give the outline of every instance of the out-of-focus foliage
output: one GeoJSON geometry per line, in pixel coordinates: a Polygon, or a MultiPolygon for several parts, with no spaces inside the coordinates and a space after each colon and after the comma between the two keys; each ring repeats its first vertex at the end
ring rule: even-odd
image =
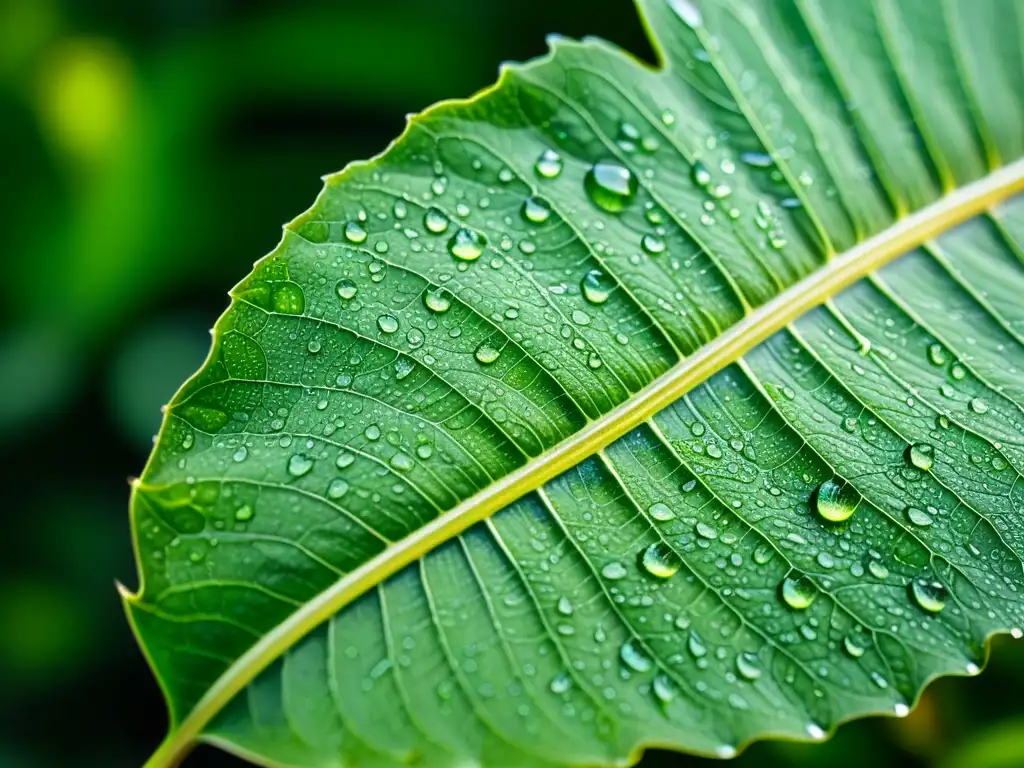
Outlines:
{"type": "MultiPolygon", "coordinates": [[[[274,3],[267,0],[105,0],[0,0],[0,229],[3,233],[0,290],[0,447],[5,497],[0,568],[0,766],[137,766],[165,730],[163,705],[124,621],[112,582],[134,575],[126,522],[126,474],[141,468],[162,404],[200,361],[208,343],[207,328],[227,303],[226,290],[253,260],[276,245],[280,224],[307,205],[322,185],[318,174],[380,151],[402,128],[405,113],[446,97],[467,95],[495,80],[494,61],[526,59],[544,52],[544,33],[597,34],[638,53],[646,46],[629,0],[483,2],[479,0],[407,0],[274,3]]],[[[737,765],[850,766],[1007,766],[1024,764],[1023,706],[1013,692],[1024,684],[1024,651],[1008,642],[996,649],[989,674],[974,680],[946,680],[927,691],[923,704],[906,720],[855,723],[825,745],[760,744],[738,760],[737,765]]],[[[646,765],[704,765],[701,759],[651,754],[646,765]]],[[[235,765],[229,756],[200,752],[189,765],[235,765]]]]}

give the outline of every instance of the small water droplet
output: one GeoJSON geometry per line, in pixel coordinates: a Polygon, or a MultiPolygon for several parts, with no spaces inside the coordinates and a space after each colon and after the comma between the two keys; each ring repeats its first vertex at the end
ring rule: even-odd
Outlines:
{"type": "Polygon", "coordinates": [[[675,518],[676,516],[672,509],[662,502],[657,502],[649,507],[648,512],[652,519],[661,522],[669,521],[675,518]]]}
{"type": "Polygon", "coordinates": [[[449,221],[446,215],[436,208],[429,208],[424,215],[424,225],[428,231],[434,234],[441,234],[448,230],[449,225],[449,221]]]}
{"type": "Polygon", "coordinates": [[[856,638],[852,635],[847,635],[844,639],[843,644],[845,652],[853,658],[859,658],[863,656],[865,652],[865,649],[859,638],[856,638]]]}
{"type": "Polygon", "coordinates": [[[295,477],[300,477],[306,474],[313,468],[314,460],[302,454],[293,454],[288,461],[287,469],[290,474],[295,477]]]}
{"type": "Polygon", "coordinates": [[[478,346],[475,352],[475,357],[481,364],[488,365],[493,363],[500,357],[500,350],[486,341],[478,346]]]}
{"type": "Polygon", "coordinates": [[[396,332],[399,326],[399,321],[393,315],[382,315],[378,317],[377,322],[378,326],[382,332],[389,334],[396,332]]]}
{"type": "Polygon", "coordinates": [[[550,689],[553,693],[560,694],[566,693],[571,688],[571,680],[568,674],[564,672],[562,672],[553,677],[550,683],[550,689]]]}
{"type": "Polygon", "coordinates": [[[424,295],[424,303],[427,308],[436,313],[443,313],[449,309],[453,298],[451,293],[445,289],[440,287],[433,290],[428,290],[424,295]]]}
{"type": "Polygon", "coordinates": [[[340,498],[345,495],[349,488],[349,483],[339,477],[330,483],[327,490],[328,497],[335,500],[340,498]]]}
{"type": "Polygon", "coordinates": [[[620,580],[624,578],[629,574],[627,570],[620,562],[612,562],[605,565],[602,569],[601,573],[606,579],[613,580],[620,580]]]}
{"type": "Polygon", "coordinates": [[[707,187],[710,183],[712,179],[710,172],[705,164],[700,161],[696,161],[693,165],[691,171],[691,177],[695,184],[701,187],[707,187]]]}
{"type": "Polygon", "coordinates": [[[923,510],[915,507],[907,507],[905,511],[906,516],[910,522],[917,526],[924,527],[930,526],[933,522],[933,518],[923,510]]]}
{"type": "Polygon", "coordinates": [[[336,288],[337,295],[344,300],[349,300],[355,297],[358,289],[354,282],[346,278],[338,281],[336,288]]]}
{"type": "Polygon", "coordinates": [[[934,343],[929,346],[927,352],[929,361],[936,366],[941,366],[945,364],[947,360],[944,348],[939,343],[934,343]]]}
{"type": "Polygon", "coordinates": [[[567,597],[563,596],[559,598],[557,605],[557,609],[559,613],[565,616],[569,616],[573,614],[574,608],[570,600],[567,597]]]}
{"type": "Polygon", "coordinates": [[[620,648],[619,656],[623,663],[631,669],[637,672],[647,672],[653,667],[653,663],[649,656],[638,646],[632,641],[626,641],[620,648]]]}
{"type": "Polygon", "coordinates": [[[658,255],[662,253],[666,250],[666,244],[664,240],[658,236],[648,233],[641,238],[641,246],[644,251],[651,255],[658,255]]]}
{"type": "Polygon", "coordinates": [[[970,399],[969,406],[973,412],[980,415],[986,413],[989,409],[989,407],[985,400],[979,397],[970,399]]]}
{"type": "Polygon", "coordinates": [[[675,687],[667,676],[663,674],[657,674],[652,681],[652,691],[656,699],[663,705],[669,705],[676,697],[675,687]]]}
{"type": "Polygon", "coordinates": [[[254,511],[252,506],[247,504],[237,508],[235,512],[235,520],[241,522],[246,522],[252,519],[254,515],[254,511]]]}
{"type": "Polygon", "coordinates": [[[742,677],[748,680],[755,680],[762,676],[762,670],[759,658],[756,654],[749,652],[740,652],[736,658],[736,666],[737,670],[742,677]]]}

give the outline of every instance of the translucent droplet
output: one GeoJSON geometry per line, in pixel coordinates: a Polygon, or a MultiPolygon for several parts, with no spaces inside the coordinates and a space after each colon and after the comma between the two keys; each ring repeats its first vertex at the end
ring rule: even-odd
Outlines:
{"type": "Polygon", "coordinates": [[[702,521],[696,524],[695,529],[698,535],[706,539],[712,540],[717,538],[718,534],[717,530],[712,526],[702,521]]]}
{"type": "Polygon", "coordinates": [[[536,173],[540,176],[547,179],[552,179],[557,177],[561,173],[563,165],[562,159],[558,153],[553,150],[549,149],[543,152],[536,162],[534,168],[536,173]]]}
{"type": "Polygon", "coordinates": [[[675,687],[667,676],[663,674],[660,674],[655,676],[652,682],[652,691],[656,699],[663,705],[669,705],[676,697],[675,687]]]}
{"type": "Polygon", "coordinates": [[[328,497],[332,499],[338,499],[345,495],[349,488],[349,483],[339,477],[330,483],[327,490],[328,497]]]}
{"type": "Polygon", "coordinates": [[[657,578],[668,579],[679,571],[682,563],[677,554],[667,545],[662,542],[658,542],[646,547],[641,556],[641,565],[646,572],[657,578]]]}
{"type": "Polygon", "coordinates": [[[947,360],[945,351],[942,345],[936,343],[930,345],[928,348],[928,358],[931,363],[938,366],[944,365],[947,360]]]}
{"type": "Polygon", "coordinates": [[[436,208],[430,208],[424,215],[424,225],[428,231],[434,234],[441,234],[448,230],[449,225],[449,221],[446,215],[436,208]]]}
{"type": "Polygon", "coordinates": [[[970,399],[969,406],[974,413],[979,414],[985,414],[989,409],[989,407],[985,400],[979,397],[970,399]]]}
{"type": "Polygon", "coordinates": [[[475,352],[476,359],[482,364],[487,365],[495,362],[500,357],[500,350],[486,341],[478,346],[475,352]]]}
{"type": "Polygon", "coordinates": [[[922,470],[927,471],[932,468],[934,461],[934,450],[931,445],[924,443],[916,443],[909,446],[906,450],[905,455],[907,460],[914,466],[922,470]]]}
{"type": "Polygon", "coordinates": [[[629,574],[627,570],[620,562],[612,562],[605,565],[602,569],[602,576],[607,579],[612,580],[620,580],[624,578],[629,574]]]}
{"type": "Polygon", "coordinates": [[[702,187],[705,187],[709,185],[712,179],[710,172],[704,163],[700,161],[696,161],[692,167],[691,172],[691,177],[695,184],[702,187]]]}
{"type": "Polygon", "coordinates": [[[910,584],[910,592],[913,599],[920,608],[930,613],[939,613],[944,609],[948,598],[948,591],[940,582],[926,579],[914,579],[910,584]]]}
{"type": "Polygon", "coordinates": [[[634,199],[638,186],[637,180],[627,168],[613,161],[602,161],[594,165],[585,176],[584,185],[589,197],[596,206],[610,213],[620,213],[634,199]]]}
{"type": "Polygon", "coordinates": [[[802,575],[786,576],[780,586],[780,593],[783,600],[788,606],[795,610],[805,610],[813,603],[817,596],[818,590],[808,577],[802,575]]]}
{"type": "Polygon", "coordinates": [[[645,234],[641,239],[641,246],[644,251],[651,255],[658,255],[664,252],[666,248],[665,241],[656,235],[650,234],[645,234]]]}
{"type": "Polygon", "coordinates": [[[254,515],[253,507],[247,504],[237,508],[235,512],[235,520],[241,522],[246,522],[252,519],[254,515]]]}
{"type": "Polygon", "coordinates": [[[357,222],[350,222],[345,225],[344,234],[347,240],[352,243],[357,244],[365,242],[368,234],[365,228],[357,222]]]}
{"type": "Polygon", "coordinates": [[[606,274],[599,270],[595,269],[587,272],[581,281],[581,289],[585,299],[592,304],[602,304],[606,302],[615,286],[613,282],[606,274]]]}
{"type": "Polygon", "coordinates": [[[313,468],[314,460],[302,454],[295,454],[290,457],[287,467],[288,473],[295,477],[300,477],[306,474],[313,468]]]}
{"type": "Polygon", "coordinates": [[[933,521],[932,517],[924,511],[915,507],[907,507],[905,513],[909,521],[915,525],[922,527],[926,527],[932,525],[933,521]]]}
{"type": "Polygon", "coordinates": [[[874,577],[880,580],[884,580],[889,577],[889,572],[888,568],[877,560],[871,560],[868,564],[868,570],[874,577]]]}
{"type": "Polygon", "coordinates": [[[526,198],[521,209],[523,217],[528,221],[538,224],[545,222],[550,217],[551,209],[546,201],[531,196],[526,198]]]}
{"type": "Polygon", "coordinates": [[[569,616],[573,614],[574,608],[570,600],[566,596],[561,596],[557,604],[557,609],[559,613],[565,616],[569,616]]]}
{"type": "Polygon", "coordinates": [[[568,674],[563,672],[556,675],[550,682],[550,689],[553,693],[560,694],[566,693],[571,688],[571,679],[568,674]]]}
{"type": "Polygon", "coordinates": [[[662,502],[657,502],[649,507],[648,512],[652,519],[661,522],[668,521],[674,519],[676,516],[672,509],[662,502]]]}
{"type": "Polygon", "coordinates": [[[396,380],[402,380],[408,376],[415,368],[415,365],[413,361],[405,357],[399,357],[395,363],[394,368],[396,376],[396,380]]]}
{"type": "Polygon", "coordinates": [[[341,469],[348,467],[355,461],[355,455],[348,452],[341,452],[336,459],[336,466],[341,469]]]}
{"type": "Polygon", "coordinates": [[[703,640],[697,632],[693,630],[690,631],[687,641],[687,647],[691,655],[695,658],[703,658],[707,653],[707,647],[703,640]]]}
{"type": "Polygon", "coordinates": [[[745,152],[740,155],[740,160],[749,166],[761,168],[767,168],[774,165],[774,159],[769,155],[764,153],[752,152],[745,152]]]}
{"type": "Polygon", "coordinates": [[[821,518],[831,523],[838,523],[847,520],[855,511],[858,501],[857,494],[845,485],[840,485],[832,480],[827,480],[819,486],[814,495],[813,502],[815,510],[821,518]]]}
{"type": "Polygon", "coordinates": [[[692,0],[670,0],[670,5],[680,19],[688,26],[695,29],[701,27],[703,23],[702,15],[696,3],[692,0]]]}
{"type": "Polygon", "coordinates": [[[390,334],[396,332],[399,326],[399,322],[393,315],[382,315],[378,317],[377,322],[378,326],[382,332],[390,334]]]}
{"type": "Polygon", "coordinates": [[[436,313],[442,313],[446,311],[450,308],[452,299],[452,294],[445,289],[440,287],[424,293],[424,303],[427,308],[436,313]]]}
{"type": "Polygon", "coordinates": [[[448,246],[450,253],[455,257],[464,261],[476,261],[482,253],[486,241],[478,232],[461,227],[450,240],[448,246]]]}
{"type": "Polygon", "coordinates": [[[633,641],[626,641],[620,648],[619,657],[625,665],[636,672],[648,672],[653,666],[653,662],[639,646],[635,645],[633,641]]]}
{"type": "Polygon", "coordinates": [[[357,293],[357,287],[354,282],[346,278],[338,281],[336,288],[337,295],[342,299],[347,300],[354,298],[357,293]]]}
{"type": "Polygon", "coordinates": [[[737,670],[742,677],[748,680],[757,680],[762,674],[762,670],[760,661],[756,654],[749,652],[740,652],[736,658],[736,664],[737,670]]]}

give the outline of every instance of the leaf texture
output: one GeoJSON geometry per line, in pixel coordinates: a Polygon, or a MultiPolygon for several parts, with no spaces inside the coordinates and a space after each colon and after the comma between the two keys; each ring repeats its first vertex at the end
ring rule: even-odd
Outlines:
{"type": "Polygon", "coordinates": [[[549,57],[503,70],[498,84],[469,101],[444,103],[415,118],[385,154],[330,177],[315,205],[286,228],[282,242],[234,291],[205,366],[173,399],[150,463],[133,489],[132,518],[143,588],[125,598],[129,616],[170,705],[171,733],[150,763],[172,765],[195,740],[207,740],[265,765],[627,765],[648,745],[728,757],[756,737],[820,738],[841,721],[871,713],[906,713],[930,678],[979,670],[990,634],[1024,626],[1024,302],[1024,100],[1024,7],[1019,1],[853,0],[642,0],[639,5],[663,64],[654,71],[600,40],[554,40],[549,57]]]}

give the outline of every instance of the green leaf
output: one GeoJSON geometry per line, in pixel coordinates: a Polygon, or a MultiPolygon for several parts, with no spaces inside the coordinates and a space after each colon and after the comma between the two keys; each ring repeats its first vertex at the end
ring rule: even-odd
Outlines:
{"type": "Polygon", "coordinates": [[[282,243],[234,290],[205,366],[172,400],[155,452],[133,492],[132,515],[143,587],[126,600],[129,616],[170,704],[171,732],[150,765],[172,765],[198,739],[270,765],[562,765],[631,763],[649,745],[727,757],[754,738],[820,739],[842,720],[873,713],[904,714],[935,675],[977,673],[990,635],[1024,625],[1024,376],[1024,169],[1020,2],[761,0],[645,0],[640,5],[664,64],[652,70],[603,42],[554,40],[549,57],[503,70],[498,84],[469,101],[443,103],[416,117],[385,154],[330,177],[312,209],[287,226],[282,243]]]}

